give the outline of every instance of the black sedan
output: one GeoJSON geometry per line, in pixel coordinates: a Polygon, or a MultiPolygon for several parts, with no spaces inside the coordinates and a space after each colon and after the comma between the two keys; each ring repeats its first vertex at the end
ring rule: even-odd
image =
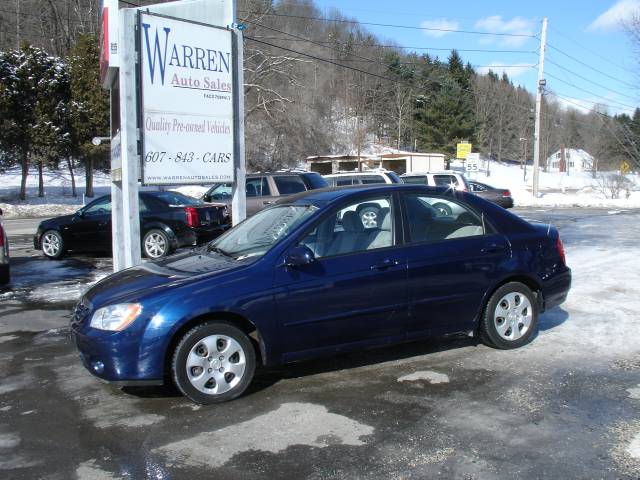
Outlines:
{"type": "MultiPolygon", "coordinates": [[[[163,257],[180,247],[194,245],[213,239],[228,229],[226,206],[222,205],[206,204],[201,201],[173,191],[139,192],[141,244],[142,252],[146,257],[154,259],[163,257]]],[[[44,255],[50,258],[59,258],[67,251],[112,252],[111,211],[111,196],[107,195],[98,198],[71,215],[62,216],[43,221],[39,226],[34,239],[34,248],[42,251],[44,255]]]]}
{"type": "Polygon", "coordinates": [[[504,208],[511,208],[515,205],[509,189],[499,188],[493,187],[487,184],[475,181],[468,181],[471,192],[503,207],[504,208]]]}

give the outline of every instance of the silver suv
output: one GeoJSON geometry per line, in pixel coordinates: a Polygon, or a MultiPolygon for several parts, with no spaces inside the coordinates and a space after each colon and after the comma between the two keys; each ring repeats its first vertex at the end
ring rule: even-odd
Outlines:
{"type": "Polygon", "coordinates": [[[404,183],[413,184],[419,184],[431,186],[441,186],[450,188],[461,191],[470,191],[470,188],[464,175],[458,172],[450,170],[435,172],[420,172],[406,173],[400,176],[404,183]]]}
{"type": "MultiPolygon", "coordinates": [[[[246,174],[246,202],[247,216],[251,216],[267,206],[286,196],[310,190],[328,187],[327,183],[318,172],[282,172],[246,174]]],[[[224,203],[230,205],[232,197],[232,183],[214,185],[201,197],[204,202],[224,203]]]]}
{"type": "Polygon", "coordinates": [[[374,170],[375,171],[363,172],[348,172],[324,175],[324,179],[328,182],[329,186],[334,187],[341,186],[365,184],[385,184],[402,183],[402,181],[396,173],[392,171],[374,170]]]}

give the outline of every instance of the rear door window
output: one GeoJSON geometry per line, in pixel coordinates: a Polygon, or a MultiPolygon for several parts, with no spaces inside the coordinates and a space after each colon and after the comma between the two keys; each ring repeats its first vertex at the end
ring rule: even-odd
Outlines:
{"type": "Polygon", "coordinates": [[[455,188],[458,184],[456,177],[452,175],[434,175],[434,182],[436,186],[452,187],[455,188]]]}
{"type": "Polygon", "coordinates": [[[336,186],[342,186],[353,185],[353,178],[351,177],[338,177],[340,178],[335,178],[336,186]]]}
{"type": "Polygon", "coordinates": [[[253,197],[270,196],[271,194],[269,186],[266,177],[254,177],[246,180],[246,197],[253,197]]]}
{"type": "Polygon", "coordinates": [[[435,242],[460,238],[484,235],[485,229],[482,219],[464,205],[444,198],[411,194],[405,197],[406,213],[409,238],[408,243],[435,242]]]}
{"type": "Polygon", "coordinates": [[[304,183],[300,177],[296,175],[292,175],[290,176],[274,176],[273,178],[280,195],[291,195],[297,193],[306,191],[306,187],[304,183]]]}
{"type": "Polygon", "coordinates": [[[426,177],[424,176],[405,176],[407,177],[402,177],[403,182],[407,184],[426,184],[426,177]]]}
{"type": "Polygon", "coordinates": [[[382,176],[378,175],[372,175],[368,176],[364,176],[360,177],[361,183],[364,184],[375,184],[386,183],[384,178],[382,176]]]}

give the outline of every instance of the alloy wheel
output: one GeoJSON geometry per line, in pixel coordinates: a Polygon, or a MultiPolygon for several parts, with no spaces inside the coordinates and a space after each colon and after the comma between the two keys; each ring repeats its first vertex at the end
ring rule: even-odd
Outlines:
{"type": "Polygon", "coordinates": [[[165,237],[161,233],[151,232],[146,236],[144,244],[146,253],[148,257],[153,258],[158,258],[162,257],[165,253],[167,249],[167,243],[165,237]]]}

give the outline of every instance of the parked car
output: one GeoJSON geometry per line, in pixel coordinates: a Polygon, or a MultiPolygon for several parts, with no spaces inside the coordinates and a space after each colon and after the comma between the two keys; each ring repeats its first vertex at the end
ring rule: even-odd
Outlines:
{"type": "MultiPolygon", "coordinates": [[[[401,176],[403,183],[424,185],[447,188],[452,190],[463,191],[470,191],[468,181],[464,175],[458,172],[447,170],[448,171],[420,173],[406,173],[401,176]]],[[[460,213],[455,205],[450,205],[440,202],[435,202],[433,206],[440,210],[441,214],[446,215],[451,215],[460,213]]]]}
{"type": "Polygon", "coordinates": [[[428,172],[422,173],[416,172],[404,174],[400,177],[404,183],[416,184],[449,188],[460,191],[469,191],[468,181],[462,173],[450,170],[438,172],[428,172]]]}
{"type": "MultiPolygon", "coordinates": [[[[169,191],[139,192],[141,246],[143,255],[152,259],[164,257],[179,247],[195,245],[211,240],[231,227],[226,220],[226,206],[206,204],[201,201],[177,192],[169,191]]],[[[107,195],[98,198],[73,214],[58,217],[41,222],[34,238],[34,248],[42,251],[45,256],[55,259],[59,258],[68,251],[112,252],[111,211],[111,196],[107,195]]]]}
{"type": "Polygon", "coordinates": [[[508,209],[514,207],[514,202],[509,189],[499,188],[493,187],[487,184],[475,181],[468,181],[471,192],[503,207],[508,209]]]}
{"type": "MultiPolygon", "coordinates": [[[[328,186],[326,181],[317,172],[278,172],[270,173],[250,174],[246,176],[246,202],[247,216],[250,216],[281,198],[309,190],[324,188],[328,186]]],[[[212,187],[201,197],[204,202],[222,202],[230,207],[232,196],[232,183],[227,184],[219,184],[212,187]]]]}
{"type": "Polygon", "coordinates": [[[81,299],[71,319],[71,333],[85,367],[98,378],[121,385],[162,384],[167,373],[183,394],[195,402],[206,404],[229,400],[241,395],[251,382],[257,363],[268,366],[448,333],[475,333],[487,344],[500,349],[518,348],[534,338],[539,313],[565,301],[572,280],[557,228],[547,225],[534,225],[473,194],[417,185],[365,185],[307,192],[282,200],[248,219],[210,243],[192,251],[118,272],[95,284],[81,299]],[[356,212],[360,204],[383,204],[376,226],[364,226],[356,212]],[[446,216],[433,207],[434,200],[459,206],[463,213],[446,216]]]}
{"type": "Polygon", "coordinates": [[[353,185],[380,184],[386,184],[403,183],[399,176],[394,171],[379,170],[374,171],[364,172],[345,172],[327,175],[323,176],[331,188],[332,187],[353,185]]]}
{"type": "MultiPolygon", "coordinates": [[[[9,251],[9,243],[2,223],[0,220],[0,284],[7,284],[10,280],[10,274],[9,251]]],[[[2,217],[2,211],[0,208],[0,217],[2,217]]]]}

